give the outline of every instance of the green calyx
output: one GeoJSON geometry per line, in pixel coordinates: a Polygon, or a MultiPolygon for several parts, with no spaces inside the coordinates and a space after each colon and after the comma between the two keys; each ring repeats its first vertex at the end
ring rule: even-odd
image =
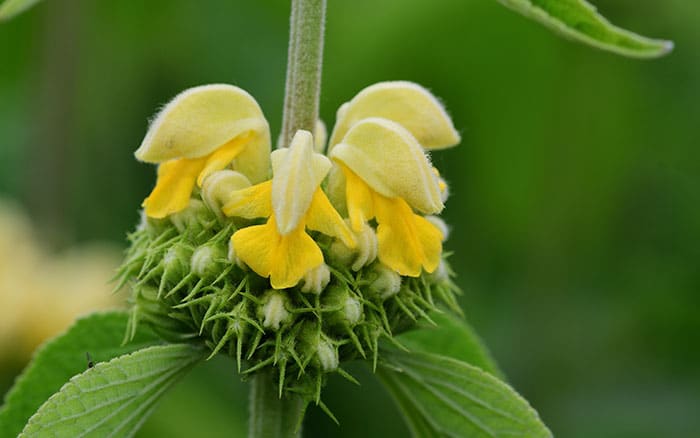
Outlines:
{"type": "Polygon", "coordinates": [[[127,283],[131,286],[131,316],[126,340],[133,336],[138,324],[148,324],[167,340],[202,342],[211,352],[210,357],[220,353],[229,355],[236,360],[239,371],[245,375],[273,371],[281,396],[288,392],[318,402],[326,374],[336,372],[354,381],[341,367],[343,362],[359,359],[369,360],[376,367],[382,339],[396,344],[394,336],[415,327],[417,322],[439,307],[446,307],[456,312],[460,311],[455,298],[458,291],[447,275],[449,268],[444,260],[439,273],[424,274],[417,278],[402,277],[376,261],[356,271],[347,260],[332,249],[334,241],[320,234],[313,235],[323,252],[331,279],[319,293],[309,292],[303,281],[294,288],[273,290],[268,280],[238,263],[229,246],[229,238],[236,230],[236,224],[221,220],[205,206],[195,203],[188,210],[166,220],[145,219],[136,231],[129,236],[131,244],[119,273],[121,286],[127,283]]]}

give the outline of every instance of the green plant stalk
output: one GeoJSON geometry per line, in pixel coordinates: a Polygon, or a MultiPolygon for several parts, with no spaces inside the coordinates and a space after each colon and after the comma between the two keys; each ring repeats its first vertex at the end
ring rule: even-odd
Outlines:
{"type": "MultiPolygon", "coordinates": [[[[295,132],[301,129],[313,132],[318,119],[324,31],[325,24],[326,0],[292,0],[290,24],[290,35],[282,129],[278,146],[283,147],[288,146],[295,132]]],[[[284,438],[301,436],[301,425],[306,407],[306,403],[301,397],[287,394],[281,395],[270,373],[259,373],[251,379],[250,399],[249,438],[284,438]]]]}
{"type": "Polygon", "coordinates": [[[258,373],[251,379],[250,400],[249,438],[284,438],[301,437],[301,425],[306,406],[306,402],[299,396],[286,395],[281,398],[271,373],[258,373]]]}
{"type": "Polygon", "coordinates": [[[288,146],[296,130],[304,129],[313,133],[318,118],[321,77],[326,5],[326,0],[292,0],[292,5],[290,23],[290,34],[285,96],[282,128],[278,146],[283,147],[288,146]]]}

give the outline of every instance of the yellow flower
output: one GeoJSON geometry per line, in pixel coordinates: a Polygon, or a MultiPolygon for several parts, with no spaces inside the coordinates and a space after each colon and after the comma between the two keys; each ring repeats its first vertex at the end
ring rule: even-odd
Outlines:
{"type": "Polygon", "coordinates": [[[422,149],[441,149],[458,144],[460,138],[449,117],[435,97],[419,85],[403,81],[379,83],[366,88],[339,109],[329,146],[328,155],[339,165],[330,173],[329,190],[336,205],[346,206],[353,231],[360,232],[367,221],[377,219],[378,257],[381,262],[402,275],[418,277],[423,269],[431,274],[438,267],[442,250],[443,234],[437,227],[418,214],[432,214],[440,212],[447,195],[447,186],[422,149]]]}
{"type": "Polygon", "coordinates": [[[378,256],[380,261],[402,275],[418,277],[423,269],[432,273],[438,266],[442,250],[442,233],[426,219],[414,213],[413,209],[425,214],[439,213],[443,207],[438,181],[420,145],[407,130],[397,123],[382,118],[368,118],[356,123],[348,132],[340,143],[334,147],[331,156],[339,164],[345,178],[347,208],[353,230],[357,232],[361,231],[365,223],[374,218],[377,222],[378,256]]]}
{"type": "Polygon", "coordinates": [[[269,127],[257,103],[247,92],[230,85],[216,84],[197,87],[184,91],[173,99],[156,117],[141,145],[135,154],[139,160],[159,164],[156,186],[143,203],[146,215],[155,218],[162,218],[187,208],[194,185],[201,187],[208,176],[231,165],[255,184],[268,177],[270,144],[269,127]]]}
{"type": "Polygon", "coordinates": [[[400,275],[418,277],[423,270],[433,273],[440,263],[444,233],[423,216],[439,213],[447,196],[447,186],[429,160],[426,150],[449,147],[459,142],[460,138],[445,110],[432,94],[418,85],[407,82],[384,82],[367,87],[339,109],[327,152],[332,161],[321,153],[327,131],[320,121],[314,126],[315,136],[305,130],[297,132],[290,146],[270,153],[269,128],[255,99],[243,91],[230,85],[212,85],[193,88],[179,95],[159,114],[136,154],[141,160],[160,163],[156,187],[144,203],[146,216],[161,218],[186,209],[195,184],[201,187],[200,198],[223,220],[223,215],[248,219],[267,218],[266,224],[243,227],[235,232],[231,241],[232,254],[258,274],[269,278],[273,287],[279,289],[295,286],[310,272],[325,263],[323,253],[306,229],[335,237],[349,250],[355,271],[373,262],[374,257],[400,275]],[[327,189],[333,204],[320,185],[330,172],[327,189]],[[372,220],[376,220],[376,239],[367,240],[368,229],[374,237],[372,220]],[[273,178],[267,180],[271,160],[273,178]],[[341,214],[349,217],[350,228],[342,218],[341,214]],[[356,241],[366,241],[366,245],[356,246],[356,241]]]}
{"type": "Polygon", "coordinates": [[[306,232],[306,228],[341,239],[345,244],[352,247],[355,243],[352,234],[319,186],[332,166],[329,159],[315,152],[312,134],[306,131],[297,131],[288,148],[276,150],[272,154],[273,179],[232,193],[222,210],[226,215],[251,219],[263,217],[268,219],[265,224],[246,227],[236,231],[232,237],[232,243],[236,256],[260,276],[269,277],[273,288],[281,289],[295,286],[308,272],[324,264],[323,254],[317,244],[306,232]]]}
{"type": "Polygon", "coordinates": [[[108,282],[119,262],[119,250],[106,245],[82,245],[60,253],[54,253],[47,250],[45,242],[36,237],[30,220],[26,215],[7,200],[0,198],[0,258],[3,262],[0,266],[0,369],[10,364],[23,363],[30,358],[32,351],[42,342],[66,329],[76,317],[95,310],[122,307],[123,297],[112,294],[108,282]]]}

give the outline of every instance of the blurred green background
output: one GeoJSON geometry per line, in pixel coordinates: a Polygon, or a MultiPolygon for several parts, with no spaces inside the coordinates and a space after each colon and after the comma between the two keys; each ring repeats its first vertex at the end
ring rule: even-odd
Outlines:
{"type": "MultiPolygon", "coordinates": [[[[651,36],[674,39],[677,49],[668,57],[650,62],[626,59],[568,42],[490,0],[329,0],[322,102],[322,118],[332,127],[337,107],[365,86],[381,80],[404,79],[423,84],[443,99],[464,139],[459,147],[432,156],[450,184],[451,196],[445,216],[453,229],[449,243],[467,317],[485,339],[513,385],[529,400],[558,437],[629,437],[696,436],[700,430],[700,272],[698,268],[700,233],[700,3],[686,0],[593,0],[600,10],[617,24],[651,36]]],[[[121,1],[49,0],[0,28],[0,196],[18,201],[27,209],[48,247],[56,250],[84,241],[105,240],[124,245],[126,232],[138,221],[138,206],[154,183],[154,167],[137,163],[132,155],[146,131],[148,117],[185,87],[223,81],[245,88],[260,101],[275,135],[279,132],[285,72],[289,6],[287,1],[177,0],[121,1]]],[[[222,357],[199,369],[166,398],[140,436],[244,436],[247,394],[230,361],[222,357]]],[[[311,409],[305,436],[404,436],[407,432],[389,398],[362,366],[353,366],[363,385],[361,389],[333,377],[324,396],[343,426],[339,429],[316,408],[311,409]]],[[[6,386],[13,376],[0,377],[6,386]]]]}

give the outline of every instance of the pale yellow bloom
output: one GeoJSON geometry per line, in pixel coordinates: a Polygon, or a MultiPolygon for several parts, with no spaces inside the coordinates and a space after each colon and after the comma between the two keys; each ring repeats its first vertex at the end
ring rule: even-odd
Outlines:
{"type": "Polygon", "coordinates": [[[460,138],[445,110],[434,96],[417,84],[400,81],[379,83],[366,88],[339,109],[336,123],[331,136],[328,155],[338,164],[330,174],[329,191],[335,204],[346,207],[354,231],[359,233],[365,223],[373,219],[377,220],[378,257],[381,262],[402,275],[418,277],[422,270],[433,272],[439,265],[442,249],[443,233],[420,214],[439,214],[448,193],[447,185],[424,153],[424,149],[439,149],[452,146],[459,142],[460,138]]]}
{"type": "Polygon", "coordinates": [[[0,290],[0,365],[9,361],[24,362],[29,358],[32,351],[42,342],[66,329],[76,317],[96,310],[119,306],[124,301],[123,297],[112,295],[109,281],[120,261],[120,250],[104,246],[83,246],[57,254],[47,253],[45,246],[35,239],[29,220],[17,209],[0,200],[0,290]]]}
{"type": "Polygon", "coordinates": [[[313,136],[307,131],[298,131],[294,137],[289,148],[276,150],[272,155],[273,179],[240,191],[233,192],[222,210],[226,215],[251,219],[260,217],[269,218],[265,224],[241,228],[233,234],[232,240],[236,256],[259,275],[269,278],[274,289],[281,289],[295,286],[311,270],[317,268],[325,262],[320,248],[306,232],[307,228],[341,239],[349,246],[354,246],[354,237],[319,186],[332,165],[325,156],[314,152],[313,136]]]}
{"type": "Polygon", "coordinates": [[[417,277],[423,269],[432,273],[438,266],[442,250],[442,232],[421,216],[414,213],[414,209],[425,214],[439,213],[443,208],[438,181],[421,147],[409,132],[397,124],[386,119],[370,118],[358,122],[332,151],[331,157],[338,162],[345,178],[346,200],[348,212],[353,230],[359,232],[370,219],[377,219],[378,257],[380,261],[402,275],[417,277]]]}
{"type": "Polygon", "coordinates": [[[261,111],[254,99],[236,87],[221,85],[197,87],[181,94],[160,113],[136,154],[142,160],[160,163],[157,186],[144,202],[146,215],[156,218],[166,217],[186,208],[195,185],[200,185],[202,200],[223,220],[223,215],[251,220],[265,217],[267,223],[240,228],[233,234],[229,251],[232,259],[247,266],[262,277],[269,277],[273,289],[292,288],[303,279],[307,289],[319,290],[325,277],[312,275],[324,264],[324,254],[306,230],[318,231],[339,240],[331,246],[334,256],[341,255],[340,242],[347,250],[352,269],[357,271],[376,259],[400,275],[416,277],[424,271],[432,273],[439,265],[444,237],[441,230],[422,216],[440,213],[447,195],[447,185],[430,162],[425,150],[449,147],[459,142],[459,136],[445,110],[434,96],[418,85],[407,82],[385,82],[368,87],[340,108],[328,149],[328,158],[318,152],[324,149],[326,127],[319,121],[315,127],[316,136],[306,131],[297,132],[289,147],[269,153],[269,130],[261,111]],[[327,189],[333,205],[320,185],[330,173],[327,189]],[[273,178],[266,180],[270,161],[273,178]],[[340,214],[349,216],[349,229],[340,214]],[[376,235],[373,229],[372,220],[376,220],[376,235]]]}
{"type": "Polygon", "coordinates": [[[269,171],[270,134],[268,125],[256,101],[242,89],[230,85],[217,84],[197,87],[184,91],[173,99],[156,117],[141,145],[135,154],[139,160],[159,164],[157,183],[151,194],[143,202],[147,217],[162,218],[186,208],[195,185],[202,187],[205,179],[214,172],[224,169],[230,165],[254,183],[265,180],[269,171]]]}

